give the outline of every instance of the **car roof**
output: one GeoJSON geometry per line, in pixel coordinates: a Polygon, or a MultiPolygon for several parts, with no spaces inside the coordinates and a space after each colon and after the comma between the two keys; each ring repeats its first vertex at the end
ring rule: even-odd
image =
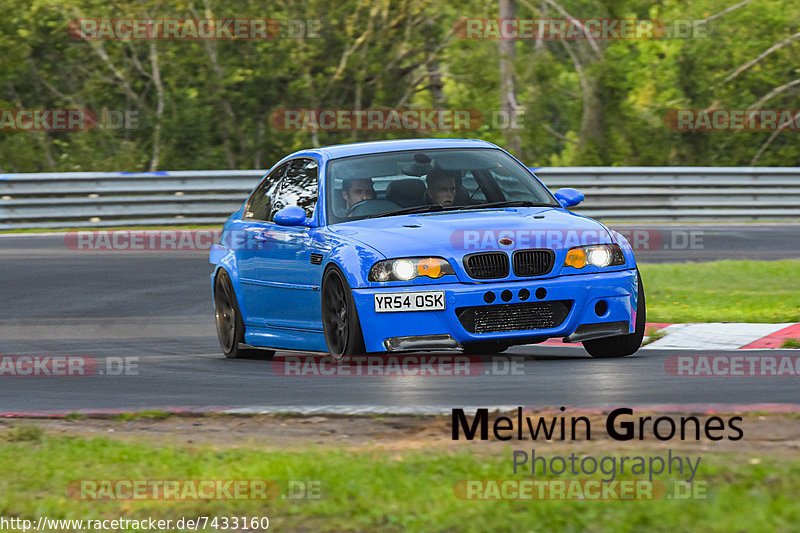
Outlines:
{"type": "Polygon", "coordinates": [[[472,139],[436,138],[438,139],[408,139],[364,142],[335,145],[306,150],[297,153],[317,153],[328,159],[332,159],[385,152],[413,150],[449,148],[499,148],[495,145],[484,140],[472,139]]]}

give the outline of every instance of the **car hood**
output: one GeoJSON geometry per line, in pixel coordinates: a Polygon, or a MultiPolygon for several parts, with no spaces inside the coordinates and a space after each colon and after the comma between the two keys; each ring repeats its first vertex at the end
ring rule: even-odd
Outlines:
{"type": "Polygon", "coordinates": [[[520,249],[544,248],[559,251],[583,244],[608,243],[613,242],[610,232],[600,222],[557,208],[507,208],[415,214],[383,217],[336,224],[328,227],[330,231],[359,241],[375,249],[388,258],[430,255],[460,260],[463,255],[478,252],[500,250],[509,252],[520,249]]]}

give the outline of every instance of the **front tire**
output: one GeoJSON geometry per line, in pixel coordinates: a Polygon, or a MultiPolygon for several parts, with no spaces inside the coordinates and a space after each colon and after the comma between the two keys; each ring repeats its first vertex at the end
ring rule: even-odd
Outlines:
{"type": "Polygon", "coordinates": [[[617,358],[631,355],[637,351],[640,347],[643,339],[646,321],[646,311],[645,294],[640,274],[637,269],[637,305],[635,331],[629,334],[584,341],[583,346],[590,355],[595,358],[617,358]]]}
{"type": "Polygon", "coordinates": [[[237,358],[270,359],[274,358],[275,351],[250,348],[242,348],[241,345],[244,341],[244,325],[232,283],[228,274],[225,270],[220,270],[214,284],[215,318],[217,334],[221,349],[226,357],[232,359],[237,358]]]}
{"type": "Polygon", "coordinates": [[[342,273],[335,267],[330,267],[326,272],[323,278],[322,289],[322,319],[325,338],[329,351],[334,360],[338,361],[345,356],[365,354],[365,347],[361,327],[350,288],[342,273]]]}

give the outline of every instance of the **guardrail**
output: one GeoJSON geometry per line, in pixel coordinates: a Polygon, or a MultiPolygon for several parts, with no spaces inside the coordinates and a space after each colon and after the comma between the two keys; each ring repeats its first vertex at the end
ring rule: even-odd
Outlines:
{"type": "MultiPolygon", "coordinates": [[[[91,172],[71,173],[0,174],[0,230],[35,228],[100,227],[143,225],[221,224],[240,204],[265,172],[261,170],[230,171],[214,170],[131,173],[91,172]]],[[[572,210],[602,220],[627,221],[705,221],[800,220],[800,168],[765,167],[552,167],[532,169],[553,190],[562,187],[576,187],[585,194],[587,200],[572,210]]]]}
{"type": "Polygon", "coordinates": [[[724,221],[789,220],[800,221],[800,168],[792,167],[551,167],[533,170],[552,191],[560,187],[575,187],[585,194],[586,200],[573,210],[591,217],[603,220],[712,221],[724,221]]]}

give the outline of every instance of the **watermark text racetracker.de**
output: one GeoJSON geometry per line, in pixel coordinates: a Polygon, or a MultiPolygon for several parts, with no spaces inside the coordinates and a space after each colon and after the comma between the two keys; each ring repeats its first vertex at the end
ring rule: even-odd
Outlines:
{"type": "MultiPolygon", "coordinates": [[[[69,249],[79,251],[190,251],[207,250],[220,241],[221,229],[166,229],[162,230],[91,230],[67,232],[64,237],[65,246],[69,249]]],[[[477,228],[454,231],[450,237],[450,243],[457,251],[538,248],[558,249],[609,242],[605,231],[591,230],[482,229],[477,228]],[[500,245],[500,239],[512,239],[512,245],[500,245]]],[[[664,230],[628,228],[617,231],[630,242],[632,250],[699,250],[704,248],[704,231],[675,229],[664,230]]],[[[225,245],[234,250],[254,250],[263,249],[271,242],[278,243],[287,238],[284,232],[265,229],[259,242],[254,239],[251,231],[231,231],[227,233],[225,245]]]]}
{"type": "MultiPolygon", "coordinates": [[[[503,229],[466,229],[453,232],[450,237],[450,244],[457,250],[506,250],[536,248],[562,249],[572,247],[608,243],[608,233],[602,230],[548,230],[526,229],[503,229]]],[[[618,231],[629,243],[633,250],[698,250],[704,248],[704,230],[685,230],[675,229],[663,230],[626,228],[618,231]]]]}
{"type": "Polygon", "coordinates": [[[0,109],[0,132],[28,132],[39,131],[62,132],[87,131],[95,129],[112,131],[121,130],[136,130],[140,129],[139,111],[131,110],[110,110],[104,107],[99,113],[90,109],[40,109],[0,109]]]}
{"type": "Polygon", "coordinates": [[[678,377],[800,377],[800,356],[796,355],[673,355],[664,360],[664,369],[668,375],[678,377]]]}
{"type": "Polygon", "coordinates": [[[800,131],[800,109],[672,109],[666,112],[664,119],[665,125],[670,129],[677,131],[699,131],[722,132],[751,131],[755,132],[778,131],[800,131]]]}
{"type": "Polygon", "coordinates": [[[67,32],[71,38],[78,40],[232,40],[317,39],[322,38],[322,19],[230,18],[168,18],[160,19],[138,18],[85,18],[71,20],[67,26],[67,32]]]}
{"type": "MultiPolygon", "coordinates": [[[[213,244],[218,243],[221,233],[221,229],[179,229],[175,230],[111,230],[79,231],[67,232],[64,236],[64,241],[66,248],[79,251],[172,251],[181,250],[186,251],[209,250],[213,244]]],[[[239,246],[244,247],[254,242],[248,236],[248,232],[235,232],[231,237],[233,247],[239,246]]]]}
{"type": "Polygon", "coordinates": [[[284,480],[262,479],[82,479],[71,481],[67,487],[66,493],[71,499],[89,501],[116,500],[149,500],[172,501],[202,500],[206,501],[219,500],[235,501],[244,500],[269,501],[274,500],[319,500],[323,498],[322,481],[313,479],[294,479],[284,480]]]}
{"type": "Polygon", "coordinates": [[[458,39],[499,40],[639,40],[708,38],[707,25],[701,20],[680,20],[596,18],[579,19],[573,18],[550,19],[510,18],[463,18],[455,22],[453,30],[458,39]]]}
{"type": "Polygon", "coordinates": [[[139,375],[139,358],[135,356],[122,357],[112,356],[97,358],[90,356],[64,355],[5,355],[0,357],[0,377],[86,377],[98,375],[122,376],[139,375]]]}
{"type": "Polygon", "coordinates": [[[605,481],[597,479],[534,479],[530,478],[516,479],[469,479],[459,480],[453,487],[454,493],[459,499],[477,501],[519,500],[535,501],[588,500],[637,500],[641,501],[707,499],[707,484],[703,481],[690,482],[637,479],[621,479],[613,481],[605,481]]]}
{"type": "Polygon", "coordinates": [[[412,354],[351,356],[337,362],[329,356],[308,354],[293,354],[271,360],[271,370],[275,375],[288,377],[468,377],[487,375],[499,375],[510,376],[525,375],[525,358],[521,356],[495,356],[485,361],[480,356],[456,354],[450,355],[420,355],[412,354]]]}
{"type": "Polygon", "coordinates": [[[273,112],[270,117],[271,126],[278,130],[301,131],[317,130],[322,131],[474,131],[486,125],[494,129],[507,129],[518,130],[524,128],[525,115],[523,110],[511,112],[503,110],[493,110],[483,111],[475,109],[399,109],[280,109],[273,112]]]}

